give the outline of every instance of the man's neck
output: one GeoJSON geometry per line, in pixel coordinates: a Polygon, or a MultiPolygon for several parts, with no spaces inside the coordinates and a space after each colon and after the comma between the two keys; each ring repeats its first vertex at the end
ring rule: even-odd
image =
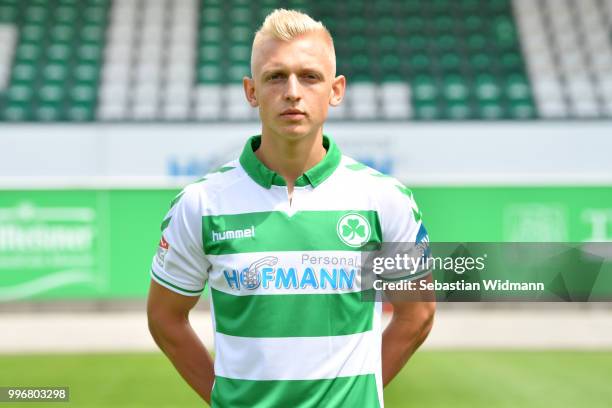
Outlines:
{"type": "Polygon", "coordinates": [[[322,130],[312,136],[303,137],[298,140],[291,140],[266,133],[264,129],[262,133],[261,145],[255,153],[258,158],[264,165],[284,178],[287,183],[290,196],[293,191],[296,179],[318,163],[324,158],[326,151],[322,143],[322,130]]]}

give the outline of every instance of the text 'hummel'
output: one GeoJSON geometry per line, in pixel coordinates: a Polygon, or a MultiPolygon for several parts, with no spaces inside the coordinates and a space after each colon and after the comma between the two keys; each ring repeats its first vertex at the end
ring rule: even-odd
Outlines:
{"type": "Polygon", "coordinates": [[[243,238],[250,237],[255,237],[255,230],[253,224],[250,228],[234,230],[230,230],[218,232],[212,231],[212,239],[214,242],[219,241],[231,239],[243,238]]]}

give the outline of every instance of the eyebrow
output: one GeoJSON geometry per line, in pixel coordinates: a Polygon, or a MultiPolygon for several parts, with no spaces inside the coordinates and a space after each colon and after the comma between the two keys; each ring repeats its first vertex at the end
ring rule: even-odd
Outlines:
{"type": "MultiPolygon", "coordinates": [[[[264,77],[269,75],[271,74],[282,73],[286,72],[286,68],[282,67],[276,67],[278,68],[274,68],[263,71],[261,75],[264,77]]],[[[307,67],[300,69],[300,72],[311,72],[319,75],[323,77],[325,77],[323,71],[317,68],[311,67],[307,67]]]]}

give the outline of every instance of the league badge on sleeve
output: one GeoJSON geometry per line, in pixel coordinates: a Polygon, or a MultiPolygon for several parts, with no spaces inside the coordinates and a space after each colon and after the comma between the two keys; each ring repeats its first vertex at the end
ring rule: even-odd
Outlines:
{"type": "Polygon", "coordinates": [[[160,267],[163,268],[164,266],[164,260],[167,253],[169,249],[169,245],[168,243],[163,236],[162,236],[160,240],[158,248],[156,253],[155,260],[160,267]]]}

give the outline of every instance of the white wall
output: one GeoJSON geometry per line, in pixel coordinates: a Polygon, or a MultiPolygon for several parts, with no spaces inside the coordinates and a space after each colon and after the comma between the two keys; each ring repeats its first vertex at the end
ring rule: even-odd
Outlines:
{"type": "MultiPolygon", "coordinates": [[[[413,123],[337,122],[328,124],[324,132],[335,139],[344,153],[392,174],[410,185],[455,184],[612,184],[612,122],[601,121],[585,122],[509,122],[413,123]]],[[[0,124],[0,187],[79,182],[95,184],[101,180],[119,185],[143,186],[178,182],[177,175],[192,177],[202,174],[239,154],[246,138],[259,132],[259,123],[235,124],[108,124],[74,125],[44,124],[0,124]]]]}

